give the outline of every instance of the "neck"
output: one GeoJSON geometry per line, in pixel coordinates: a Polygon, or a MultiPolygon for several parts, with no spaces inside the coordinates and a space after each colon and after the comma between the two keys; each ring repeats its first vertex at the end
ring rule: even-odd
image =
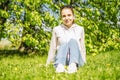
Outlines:
{"type": "Polygon", "coordinates": [[[73,25],[68,26],[70,25],[64,25],[68,28],[69,28],[73,25]]]}
{"type": "Polygon", "coordinates": [[[70,26],[68,26],[64,24],[62,25],[67,29],[71,28],[72,26],[73,28],[73,24],[70,26]]]}
{"type": "Polygon", "coordinates": [[[73,24],[69,25],[67,25],[63,24],[68,28],[72,27],[73,24]]]}

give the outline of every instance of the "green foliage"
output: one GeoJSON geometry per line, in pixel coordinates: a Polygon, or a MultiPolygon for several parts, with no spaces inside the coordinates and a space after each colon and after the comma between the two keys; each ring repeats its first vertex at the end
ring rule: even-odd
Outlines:
{"type": "Polygon", "coordinates": [[[23,49],[24,47],[24,51],[30,53],[35,52],[33,53],[38,53],[41,55],[47,54],[49,47],[50,40],[51,36],[51,31],[53,28],[61,23],[59,15],[59,10],[62,5],[66,4],[70,4],[74,6],[75,15],[76,19],[75,22],[85,28],[85,39],[87,54],[95,53],[99,53],[103,51],[106,51],[114,49],[120,49],[120,40],[119,42],[120,35],[120,30],[119,26],[116,22],[120,22],[119,15],[120,17],[119,8],[120,5],[119,1],[102,1],[93,0],[95,1],[81,0],[83,1],[75,0],[63,0],[65,1],[57,0],[50,0],[52,1],[46,0],[43,1],[39,0],[24,0],[26,1],[20,0],[12,0],[11,2],[8,0],[3,0],[1,1],[0,2],[0,39],[3,38],[7,38],[12,42],[13,46],[13,47],[17,47],[19,49],[23,49]]]}
{"type": "Polygon", "coordinates": [[[77,14],[76,17],[76,22],[81,25],[85,27],[86,37],[86,43],[87,53],[99,53],[103,51],[106,51],[114,49],[120,49],[120,47],[117,45],[120,45],[120,43],[116,41],[117,38],[118,40],[120,36],[119,32],[120,28],[117,28],[116,22],[118,21],[117,18],[118,11],[118,7],[117,7],[119,4],[118,3],[113,1],[114,2],[108,2],[100,3],[99,1],[97,5],[96,3],[98,2],[89,2],[89,6],[85,4],[80,3],[81,7],[77,6],[79,7],[75,8],[76,9],[75,13],[77,14]],[[81,17],[78,16],[81,15],[81,17]],[[115,7],[116,4],[117,6],[115,7]],[[111,16],[112,15],[114,16],[111,16]]]}

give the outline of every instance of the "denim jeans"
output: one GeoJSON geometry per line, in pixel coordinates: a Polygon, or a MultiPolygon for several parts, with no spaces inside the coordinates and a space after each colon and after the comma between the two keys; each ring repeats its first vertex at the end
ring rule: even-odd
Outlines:
{"type": "Polygon", "coordinates": [[[67,65],[68,63],[68,65],[72,63],[77,63],[78,66],[82,66],[84,63],[82,59],[79,47],[77,41],[73,39],[71,39],[71,41],[70,39],[68,43],[61,44],[57,52],[57,54],[55,60],[55,65],[56,65],[60,63],[64,65],[67,65]],[[69,54],[69,58],[68,56],[69,54]]]}

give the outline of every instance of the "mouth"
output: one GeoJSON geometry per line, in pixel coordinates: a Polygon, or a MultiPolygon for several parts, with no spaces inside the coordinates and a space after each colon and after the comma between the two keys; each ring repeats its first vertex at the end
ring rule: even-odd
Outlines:
{"type": "Polygon", "coordinates": [[[66,20],[65,23],[70,23],[70,20],[66,20]]]}

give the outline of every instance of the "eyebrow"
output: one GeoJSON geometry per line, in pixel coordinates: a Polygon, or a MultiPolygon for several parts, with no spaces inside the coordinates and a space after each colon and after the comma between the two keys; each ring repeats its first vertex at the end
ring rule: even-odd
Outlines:
{"type": "MultiPolygon", "coordinates": [[[[71,15],[72,14],[68,14],[66,15],[71,15]]],[[[65,15],[61,15],[64,16],[65,16],[65,15]]]]}

